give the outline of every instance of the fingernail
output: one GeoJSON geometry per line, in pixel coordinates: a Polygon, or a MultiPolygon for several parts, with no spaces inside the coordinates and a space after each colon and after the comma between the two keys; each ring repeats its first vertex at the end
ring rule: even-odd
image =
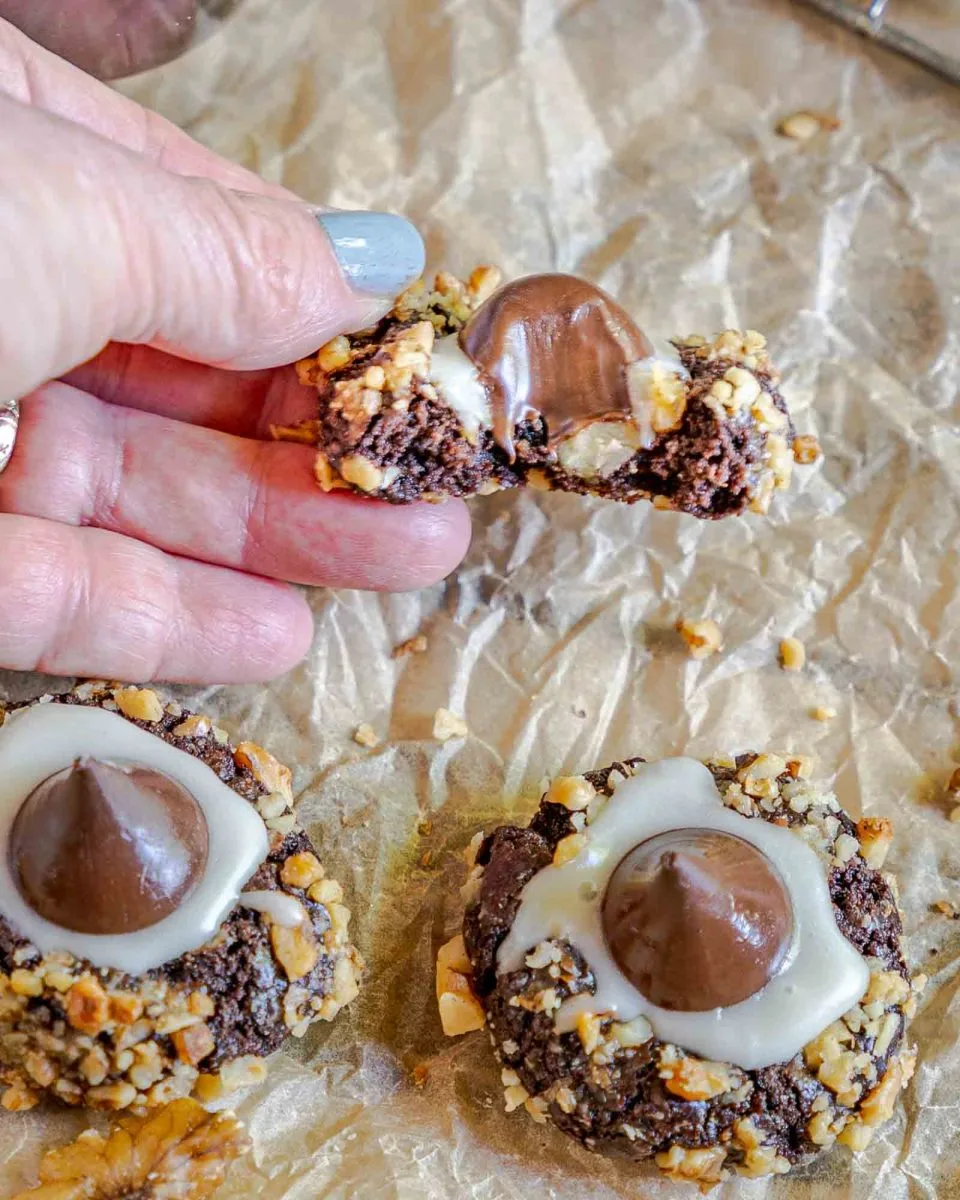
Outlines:
{"type": "Polygon", "coordinates": [[[423,241],[417,229],[404,218],[390,213],[357,211],[340,211],[317,214],[317,218],[329,237],[344,276],[356,291],[379,296],[395,296],[422,274],[425,262],[425,253],[423,241]]]}

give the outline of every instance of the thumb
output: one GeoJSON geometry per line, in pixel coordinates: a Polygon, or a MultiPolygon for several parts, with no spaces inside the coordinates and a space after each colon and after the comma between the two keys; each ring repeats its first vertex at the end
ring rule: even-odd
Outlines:
{"type": "Polygon", "coordinates": [[[423,244],[417,231],[402,218],[382,213],[320,213],[294,201],[232,191],[210,180],[177,176],[73,123],[0,96],[0,179],[0,312],[0,399],[20,396],[93,356],[109,341],[151,344],[186,358],[242,370],[279,365],[305,355],[337,333],[371,324],[423,267],[423,244]]]}

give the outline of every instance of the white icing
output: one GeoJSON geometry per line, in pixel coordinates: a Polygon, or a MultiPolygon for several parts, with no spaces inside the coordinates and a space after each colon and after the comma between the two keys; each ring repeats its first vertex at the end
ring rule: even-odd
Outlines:
{"type": "Polygon", "coordinates": [[[489,428],[492,424],[488,397],[475,365],[460,345],[458,337],[454,334],[436,340],[433,347],[430,368],[430,378],[437,388],[442,398],[458,415],[465,432],[474,438],[481,428],[489,428]]]}
{"type": "Polygon", "coordinates": [[[297,898],[280,891],[265,889],[242,892],[239,898],[239,904],[264,914],[274,923],[286,927],[295,928],[303,924],[307,917],[306,911],[297,898]]]}
{"type": "Polygon", "coordinates": [[[797,834],[759,818],[748,819],[723,806],[710,771],[695,759],[677,758],[638,766],[635,776],[621,783],[592,824],[585,829],[586,845],[577,857],[561,866],[546,866],[527,883],[510,932],[498,951],[498,972],[518,970],[531,949],[546,939],[566,939],[581,952],[596,977],[596,993],[566,1000],[555,1016],[560,1032],[572,1030],[581,1011],[614,1014],[622,1022],[644,1015],[660,1040],[676,1043],[706,1057],[751,1069],[786,1061],[859,1000],[868,986],[869,972],[865,961],[838,930],[823,869],[815,853],[797,834]],[[648,1002],[623,974],[610,954],[602,929],[601,906],[608,881],[621,860],[634,846],[660,833],[683,828],[704,828],[739,836],[765,854],[784,881],[794,912],[794,937],[779,971],[760,992],[735,1005],[706,1012],[673,1012],[648,1002]]]}
{"type": "Polygon", "coordinates": [[[173,913],[148,928],[124,934],[96,935],[69,931],[42,918],[23,900],[15,884],[6,852],[0,852],[0,910],[18,932],[43,952],[64,951],[95,964],[139,975],[205,943],[214,935],[237,900],[241,888],[268,855],[269,845],[265,824],[253,806],[222,782],[207,765],[114,713],[98,708],[49,703],[11,712],[0,730],[0,849],[8,845],[11,824],[25,799],[41,782],[83,756],[153,768],[181,784],[201,806],[208,826],[209,850],[205,872],[173,913]]]}

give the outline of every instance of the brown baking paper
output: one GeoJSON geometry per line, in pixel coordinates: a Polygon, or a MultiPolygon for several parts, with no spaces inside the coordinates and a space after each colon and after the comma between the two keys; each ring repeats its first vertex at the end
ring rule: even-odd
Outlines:
{"type": "MultiPolygon", "coordinates": [[[[405,597],[313,592],[317,637],[305,664],[272,687],[205,689],[180,696],[294,765],[301,815],[350,893],[356,938],[369,964],[365,990],[350,1012],[274,1058],[269,1083],[237,1104],[256,1145],[222,1190],[224,1199],[483,1200],[661,1198],[696,1195],[645,1168],[607,1162],[519,1112],[505,1115],[499,1074],[482,1033],[451,1042],[442,1037],[433,995],[435,951],[458,925],[462,851],[475,829],[530,816],[544,774],[589,769],[619,756],[777,749],[813,751],[848,809],[892,816],[898,834],[890,862],[901,877],[909,959],[932,978],[912,1032],[920,1046],[917,1076],[895,1118],[859,1160],[838,1148],[784,1180],[725,1183],[717,1196],[910,1200],[959,1196],[960,924],[930,910],[943,897],[960,904],[960,825],[950,824],[944,786],[960,734],[960,442],[958,432],[960,93],[799,6],[782,3],[596,0],[356,0],[348,4],[246,0],[224,31],[177,63],[123,86],[207,143],[319,203],[404,209],[425,229],[432,264],[462,271],[491,260],[513,273],[552,268],[584,273],[611,291],[656,335],[752,326],[768,334],[800,431],[818,433],[827,456],[776,500],[771,514],[716,523],[563,495],[504,494],[471,503],[476,536],[467,561],[445,585],[405,597]],[[713,616],[724,633],[724,652],[699,664],[687,658],[672,626],[678,616],[713,616]],[[779,118],[809,107],[835,114],[841,126],[802,144],[774,134],[779,118]],[[439,705],[466,716],[470,737],[440,745],[430,734],[439,705]],[[805,642],[809,664],[799,675],[778,669],[777,640],[789,634],[805,642]],[[371,752],[350,741],[357,724],[369,721],[385,740],[371,752]],[[394,661],[391,647],[423,631],[428,652],[394,661]],[[827,724],[807,715],[817,704],[838,710],[827,724]]],[[[11,1190],[32,1181],[41,1150],[86,1123],[78,1113],[32,1113],[3,1119],[4,1180],[11,1190]]]]}

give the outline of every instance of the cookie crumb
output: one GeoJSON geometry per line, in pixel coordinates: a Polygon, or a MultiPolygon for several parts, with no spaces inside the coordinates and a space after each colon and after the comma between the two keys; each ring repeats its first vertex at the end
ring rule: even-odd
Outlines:
{"type": "Polygon", "coordinates": [[[457,738],[462,738],[468,735],[468,727],[463,719],[444,707],[437,709],[434,716],[433,737],[442,742],[457,738]]]}
{"type": "Polygon", "coordinates": [[[827,114],[805,110],[801,110],[782,119],[776,127],[776,131],[779,135],[798,141],[807,141],[820,132],[831,132],[840,127],[840,122],[835,118],[827,114]]]}
{"type": "Polygon", "coordinates": [[[802,670],[806,661],[806,652],[804,644],[798,639],[794,637],[787,637],[781,640],[779,648],[782,670],[796,672],[802,670]]]}
{"type": "Polygon", "coordinates": [[[817,721],[826,722],[833,720],[837,714],[837,710],[830,706],[816,706],[810,711],[810,716],[817,721]]]}
{"type": "Polygon", "coordinates": [[[935,911],[952,919],[956,919],[960,916],[960,912],[952,902],[946,899],[942,899],[933,903],[931,907],[935,911]]]}
{"type": "Polygon", "coordinates": [[[417,634],[417,635],[395,646],[392,652],[392,658],[397,659],[411,655],[423,653],[428,649],[428,638],[423,634],[417,634]]]}
{"type": "Polygon", "coordinates": [[[677,629],[687,646],[691,657],[698,660],[705,659],[720,650],[722,646],[722,635],[719,627],[715,621],[709,618],[697,620],[682,618],[675,624],[677,629]]]}
{"type": "Polygon", "coordinates": [[[366,723],[361,723],[356,729],[352,736],[353,741],[359,745],[369,748],[374,748],[380,744],[381,740],[379,736],[370,724],[366,723]]]}

